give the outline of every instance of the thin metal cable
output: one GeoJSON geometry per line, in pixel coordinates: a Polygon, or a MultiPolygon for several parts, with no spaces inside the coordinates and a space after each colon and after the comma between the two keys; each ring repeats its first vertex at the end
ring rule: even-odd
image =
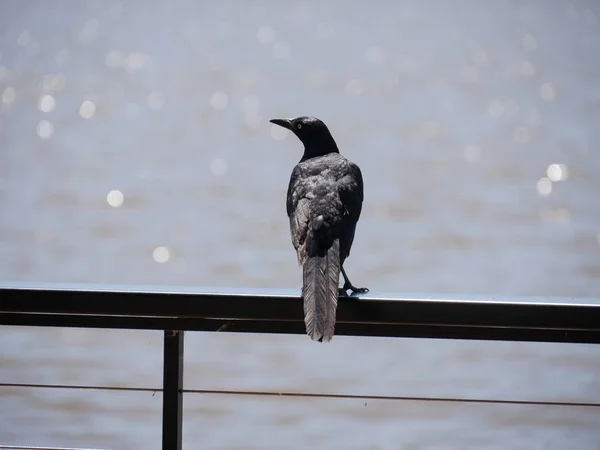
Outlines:
{"type": "Polygon", "coordinates": [[[110,450],[108,449],[103,449],[81,448],[75,448],[53,447],[44,447],[32,446],[10,445],[0,445],[0,449],[15,450],[110,450]]]}
{"type": "MultiPolygon", "coordinates": [[[[570,407],[581,407],[600,408],[600,402],[570,402],[515,400],[488,399],[437,397],[384,396],[380,395],[336,394],[303,393],[289,392],[249,391],[194,389],[183,389],[182,393],[195,394],[234,395],[276,397],[316,398],[333,399],[376,400],[407,401],[458,403],[496,404],[513,405],[570,407]]],[[[0,387],[35,388],[68,389],[114,391],[151,392],[162,392],[162,389],[137,387],[102,386],[74,385],[38,384],[18,383],[0,383],[0,387]]]]}
{"type": "Polygon", "coordinates": [[[120,391],[156,392],[162,392],[162,388],[158,389],[151,388],[135,387],[102,386],[78,385],[41,384],[26,383],[0,383],[0,387],[14,387],[37,388],[64,389],[93,390],[120,391]]]}
{"type": "Polygon", "coordinates": [[[593,407],[600,408],[600,403],[580,402],[563,402],[541,401],[513,400],[489,399],[460,398],[444,397],[422,397],[400,396],[367,395],[353,394],[330,394],[308,393],[281,392],[283,393],[257,391],[241,391],[184,389],[183,393],[210,394],[234,395],[274,396],[285,397],[321,398],[334,399],[378,400],[409,401],[460,403],[500,404],[515,405],[554,406],[583,407],[593,407]]]}

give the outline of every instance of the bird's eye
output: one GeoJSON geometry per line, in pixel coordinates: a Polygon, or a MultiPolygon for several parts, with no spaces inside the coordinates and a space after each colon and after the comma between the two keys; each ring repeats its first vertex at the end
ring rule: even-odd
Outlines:
{"type": "Polygon", "coordinates": [[[296,125],[297,129],[301,129],[302,128],[302,124],[300,123],[299,123],[296,125]]]}

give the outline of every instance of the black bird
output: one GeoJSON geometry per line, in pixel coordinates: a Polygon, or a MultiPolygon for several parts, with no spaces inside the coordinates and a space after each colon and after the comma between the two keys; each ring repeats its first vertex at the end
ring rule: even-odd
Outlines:
{"type": "Polygon", "coordinates": [[[304,116],[293,119],[274,119],[270,122],[292,131],[304,145],[304,154],[292,172],[287,193],[287,212],[290,222],[292,242],[297,252],[298,262],[303,268],[303,289],[305,322],[307,334],[315,341],[330,341],[334,334],[338,294],[346,295],[349,289],[353,294],[369,292],[367,288],[356,288],[350,281],[342,265],[349,255],[355,233],[355,229],[361,213],[363,198],[363,181],[360,168],[340,154],[336,143],[326,125],[317,118],[304,116]],[[339,290],[339,278],[340,270],[344,278],[343,288],[339,290]]]}

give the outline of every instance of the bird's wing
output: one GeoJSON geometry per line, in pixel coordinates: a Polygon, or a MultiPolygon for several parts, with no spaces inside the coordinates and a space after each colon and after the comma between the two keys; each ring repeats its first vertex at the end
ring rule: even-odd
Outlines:
{"type": "Polygon", "coordinates": [[[348,161],[348,171],[338,183],[338,190],[341,201],[347,213],[354,221],[358,221],[360,217],[364,195],[363,194],[363,180],[361,170],[357,165],[350,161],[348,161]]]}
{"type": "Polygon", "coordinates": [[[300,167],[297,164],[294,168],[291,174],[288,186],[286,197],[286,204],[287,216],[291,217],[296,205],[294,194],[295,189],[299,179],[300,179],[301,173],[300,167]]]}
{"type": "Polygon", "coordinates": [[[303,183],[302,176],[302,171],[300,166],[296,166],[293,170],[288,188],[286,205],[287,209],[287,214],[289,218],[291,235],[293,246],[297,251],[298,261],[301,266],[305,256],[305,241],[308,233],[309,213],[309,200],[305,197],[306,193],[306,188],[303,183]]]}

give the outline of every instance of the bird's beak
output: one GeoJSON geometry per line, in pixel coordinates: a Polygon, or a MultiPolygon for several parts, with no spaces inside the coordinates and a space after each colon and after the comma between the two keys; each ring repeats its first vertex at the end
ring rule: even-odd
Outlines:
{"type": "Polygon", "coordinates": [[[270,122],[276,125],[278,125],[289,130],[293,129],[292,119],[274,119],[270,120],[270,122]]]}

